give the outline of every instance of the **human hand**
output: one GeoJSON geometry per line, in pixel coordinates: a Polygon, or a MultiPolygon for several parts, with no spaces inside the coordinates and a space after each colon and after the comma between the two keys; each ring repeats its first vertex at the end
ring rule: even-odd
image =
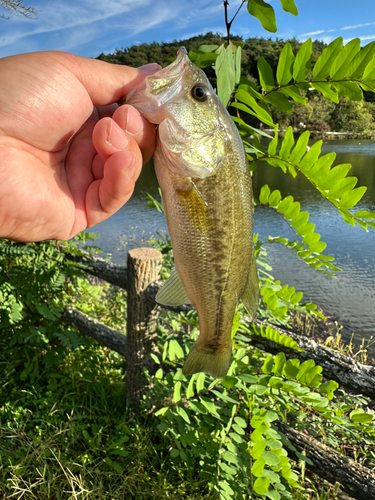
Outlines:
{"type": "Polygon", "coordinates": [[[115,103],[148,75],[161,68],[156,64],[137,69],[109,64],[95,59],[88,59],[61,52],[41,52],[0,58],[0,237],[22,241],[39,241],[45,239],[68,240],[79,232],[104,220],[117,211],[130,197],[142,166],[152,156],[155,146],[155,128],[132,107],[126,105],[118,107],[115,103]]]}

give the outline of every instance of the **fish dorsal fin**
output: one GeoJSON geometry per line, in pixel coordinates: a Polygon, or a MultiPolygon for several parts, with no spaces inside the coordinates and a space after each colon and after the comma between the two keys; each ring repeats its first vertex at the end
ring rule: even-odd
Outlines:
{"type": "Polygon", "coordinates": [[[246,310],[251,317],[254,318],[258,307],[259,299],[259,294],[258,275],[256,266],[255,261],[255,256],[253,253],[252,263],[251,261],[247,282],[244,291],[241,297],[241,300],[246,310]]]}
{"type": "Polygon", "coordinates": [[[169,277],[159,290],[156,296],[156,302],[162,305],[169,306],[176,306],[186,304],[190,304],[190,301],[187,295],[184,287],[174,267],[171,272],[169,277]]]}

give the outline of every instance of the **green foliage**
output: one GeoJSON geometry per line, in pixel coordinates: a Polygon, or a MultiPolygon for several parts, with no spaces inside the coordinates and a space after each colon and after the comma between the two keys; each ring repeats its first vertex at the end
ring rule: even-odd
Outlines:
{"type": "MultiPolygon", "coordinates": [[[[113,304],[103,298],[103,287],[94,285],[87,280],[84,270],[80,270],[68,260],[62,248],[78,255],[83,247],[92,252],[98,252],[97,247],[91,246],[85,247],[86,240],[93,240],[95,235],[88,233],[78,235],[74,241],[63,245],[53,241],[21,244],[5,240],[0,240],[0,328],[3,335],[10,333],[9,347],[20,346],[25,360],[20,363],[22,367],[20,375],[23,380],[36,379],[45,368],[56,367],[67,353],[79,349],[88,342],[72,328],[61,321],[61,316],[66,305],[73,304],[84,312],[95,316],[100,315],[103,321],[115,321],[112,313],[113,304]]],[[[123,305],[122,292],[115,291],[113,298],[123,305]]],[[[116,307],[116,317],[120,323],[124,318],[116,307]]]]}
{"type": "MultiPolygon", "coordinates": [[[[51,488],[57,498],[72,497],[151,498],[157,497],[216,498],[227,500],[266,498],[273,500],[293,498],[297,490],[301,499],[307,500],[309,493],[300,487],[306,457],[298,453],[302,470],[287,456],[291,445],[277,427],[279,422],[286,422],[346,454],[348,449],[370,468],[375,466],[375,431],[374,414],[365,398],[345,394],[334,381],[323,381],[322,368],[310,360],[287,359],[282,351],[274,357],[251,346],[254,334],[298,351],[298,345],[275,328],[247,323],[241,306],[236,314],[232,332],[233,356],[228,375],[222,380],[213,380],[202,373],[185,378],[180,367],[199,331],[196,311],[185,314],[165,313],[157,332],[157,347],[152,357],[157,366],[155,375],[146,374],[151,384],[141,403],[144,417],[140,421],[127,414],[123,394],[124,363],[119,357],[86,340],[60,321],[64,305],[71,304],[114,328],[122,329],[126,318],[125,294],[105,286],[93,284],[68,260],[56,241],[25,245],[1,241],[0,246],[0,324],[3,344],[0,398],[0,433],[7,438],[0,459],[0,493],[21,498],[26,490],[31,498],[50,498],[51,488]]],[[[182,43],[188,47],[191,59],[206,71],[225,105],[230,102],[253,170],[263,160],[293,177],[304,175],[323,198],[338,209],[347,223],[375,229],[375,213],[364,211],[351,212],[365,190],[356,186],[357,178],[348,176],[350,165],[333,166],[335,154],[321,155],[321,141],[309,146],[308,130],[295,141],[291,126],[279,144],[276,116],[284,116],[296,108],[326,99],[343,107],[349,99],[353,113],[361,108],[363,93],[375,91],[375,42],[361,49],[358,39],[343,46],[341,37],[326,47],[310,40],[303,43],[258,39],[226,41],[213,33],[186,41],[136,46],[99,58],[136,66],[157,60],[165,65],[182,43]],[[274,139],[259,128],[259,122],[273,128],[274,139]]],[[[258,315],[274,324],[288,324],[290,310],[321,316],[313,304],[302,304],[303,294],[273,279],[264,245],[278,242],[291,250],[309,266],[326,273],[339,270],[324,252],[325,245],[298,201],[264,185],[260,192],[260,205],[281,215],[296,236],[292,241],[279,235],[262,242],[254,235],[260,280],[261,302],[258,315]]],[[[248,10],[269,32],[277,31],[273,7],[262,0],[248,0],[248,10]]],[[[165,279],[173,264],[170,239],[166,237],[151,241],[166,257],[162,275],[165,279]]],[[[66,247],[70,252],[79,253],[87,236],[81,235],[66,247]]],[[[282,9],[294,15],[298,13],[293,0],[281,0],[282,9]]],[[[162,205],[149,195],[149,204],[162,211],[162,205]]]]}
{"type": "MultiPolygon", "coordinates": [[[[291,241],[285,238],[268,236],[267,243],[278,243],[295,252],[300,259],[309,266],[327,274],[332,274],[332,272],[341,270],[332,264],[334,258],[321,253],[326,249],[326,244],[320,241],[320,235],[315,230],[315,225],[308,221],[309,217],[309,213],[305,211],[300,211],[300,202],[295,202],[292,196],[281,199],[281,193],[277,190],[271,192],[268,185],[264,185],[261,189],[259,200],[261,204],[272,208],[279,213],[295,232],[300,239],[291,241]]],[[[272,142],[269,149],[272,149],[272,142]]]]}
{"type": "MultiPolygon", "coordinates": [[[[191,346],[196,334],[196,312],[177,316],[167,313],[168,323],[174,322],[173,333],[162,327],[159,331],[159,345],[162,351],[166,369],[161,366],[152,381],[150,392],[144,399],[144,410],[157,401],[165,401],[155,414],[158,419],[157,429],[170,444],[168,461],[176,467],[187,467],[207,482],[212,495],[216,498],[232,500],[246,498],[294,498],[294,488],[298,487],[300,479],[299,472],[288,456],[289,444],[278,429],[277,422],[285,420],[286,413],[296,418],[298,430],[308,429],[308,433],[317,437],[321,435],[340,449],[339,436],[351,439],[365,439],[369,450],[375,441],[375,429],[372,412],[356,409],[354,401],[334,395],[339,385],[333,381],[322,381],[322,368],[310,360],[301,363],[298,359],[287,359],[282,352],[275,356],[266,355],[251,347],[251,335],[258,334],[295,349],[295,344],[271,328],[259,329],[240,320],[233,341],[234,353],[228,375],[222,380],[214,380],[202,373],[186,377],[182,374],[181,361],[168,347],[168,338],[182,344],[191,346]],[[185,336],[186,324],[192,329],[190,339],[184,340],[178,336],[178,322],[181,334],[185,336]],[[171,364],[175,367],[173,372],[168,371],[171,364]]],[[[303,455],[298,455],[301,460],[307,460],[303,455]]]]}

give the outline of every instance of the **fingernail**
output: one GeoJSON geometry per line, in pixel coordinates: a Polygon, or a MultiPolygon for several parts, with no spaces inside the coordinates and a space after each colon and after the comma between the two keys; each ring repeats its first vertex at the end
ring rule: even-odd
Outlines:
{"type": "Polygon", "coordinates": [[[124,127],[126,131],[127,132],[133,135],[135,135],[140,134],[143,130],[143,123],[142,119],[140,115],[134,108],[129,106],[127,109],[125,120],[125,125],[124,127]]]}
{"type": "Polygon", "coordinates": [[[135,156],[133,153],[129,152],[127,152],[127,158],[124,167],[124,169],[126,176],[132,179],[134,177],[135,171],[135,156]]]}
{"type": "Polygon", "coordinates": [[[144,73],[151,74],[152,74],[161,69],[161,67],[159,64],[155,63],[149,63],[151,64],[144,65],[138,68],[140,70],[144,73]]]}
{"type": "Polygon", "coordinates": [[[125,134],[123,130],[111,119],[107,128],[107,134],[106,141],[115,148],[120,150],[124,149],[128,144],[128,139],[125,134]]]}

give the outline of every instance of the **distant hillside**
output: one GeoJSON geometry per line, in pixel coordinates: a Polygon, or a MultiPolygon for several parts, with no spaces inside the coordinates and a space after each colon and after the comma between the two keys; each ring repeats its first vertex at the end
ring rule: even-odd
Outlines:
{"type": "MultiPolygon", "coordinates": [[[[192,37],[184,40],[178,40],[168,43],[146,43],[116,50],[113,54],[99,54],[98,59],[113,63],[126,65],[136,67],[144,65],[149,63],[156,62],[163,66],[167,65],[170,58],[175,58],[178,47],[185,46],[188,51],[196,49],[201,45],[215,44],[219,45],[227,41],[221,35],[210,32],[209,33],[192,37]]],[[[258,81],[257,61],[262,55],[275,71],[279,55],[285,43],[289,42],[295,54],[301,45],[295,38],[288,40],[279,39],[275,40],[255,37],[244,39],[239,36],[232,36],[232,41],[244,41],[242,70],[244,75],[258,81]]],[[[315,61],[326,45],[322,42],[318,41],[313,41],[313,56],[315,61]]]]}
{"type": "MultiPolygon", "coordinates": [[[[318,133],[326,131],[341,131],[364,134],[365,137],[372,137],[375,133],[375,103],[366,101],[374,101],[375,93],[365,92],[365,101],[349,102],[340,96],[339,105],[323,98],[318,92],[313,91],[306,93],[307,105],[294,105],[294,113],[280,112],[270,106],[274,121],[284,128],[290,125],[297,129],[300,124],[309,129],[318,133]]],[[[113,63],[137,67],[150,63],[155,62],[165,66],[174,58],[179,47],[185,46],[188,51],[196,49],[201,45],[220,45],[227,40],[220,35],[210,32],[204,35],[199,35],[183,40],[178,40],[168,43],[146,43],[116,50],[113,54],[99,54],[98,59],[113,63]]],[[[294,38],[287,40],[255,37],[244,39],[239,36],[232,36],[232,40],[244,42],[242,57],[242,74],[259,85],[257,66],[258,59],[263,56],[271,66],[275,74],[280,53],[286,42],[290,43],[295,55],[302,44],[294,38]]],[[[323,42],[315,40],[313,44],[313,65],[327,44],[323,42]]],[[[211,67],[205,70],[214,88],[216,84],[215,73],[211,67]]],[[[251,126],[258,126],[258,122],[247,115],[246,119],[251,126]]]]}

